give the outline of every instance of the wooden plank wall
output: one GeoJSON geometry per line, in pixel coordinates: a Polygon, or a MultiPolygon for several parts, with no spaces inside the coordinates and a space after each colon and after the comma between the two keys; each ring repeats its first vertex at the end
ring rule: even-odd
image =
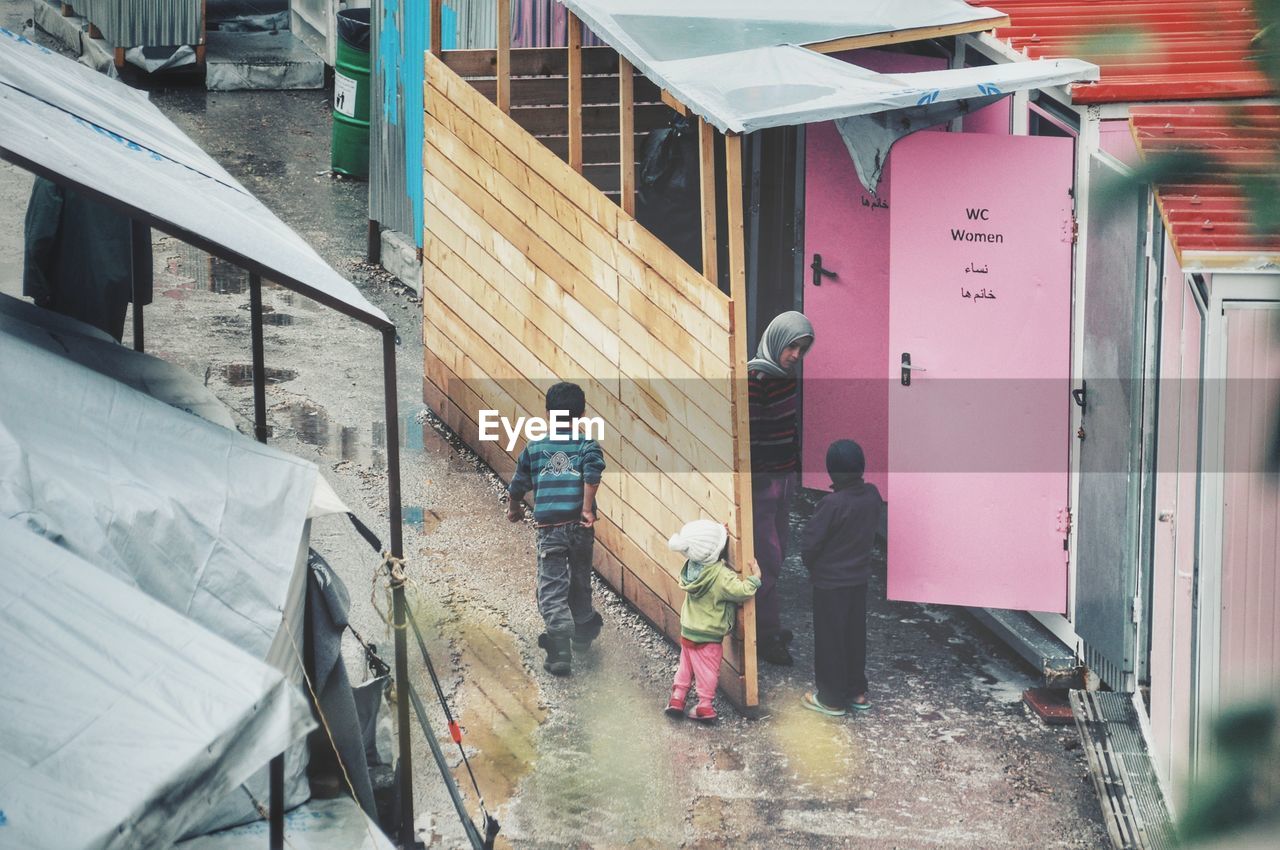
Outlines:
{"type": "MultiPolygon", "coordinates": [[[[740,563],[741,520],[735,493],[735,405],[741,403],[730,382],[735,344],[730,300],[531,134],[438,59],[427,55],[425,118],[424,395],[428,404],[508,481],[521,445],[509,455],[499,443],[478,441],[478,410],[495,408],[505,416],[543,415],[545,389],[556,380],[574,380],[586,389],[588,413],[605,419],[606,471],[599,495],[601,518],[597,526],[596,567],[602,576],[669,636],[678,637],[682,594],[675,579],[683,561],[667,549],[666,539],[690,519],[705,517],[730,524],[734,563],[740,563]]],[[[746,637],[740,623],[727,648],[721,686],[740,705],[757,703],[753,637],[746,637]]]]}
{"type": "MultiPolygon", "coordinates": [[[[565,48],[516,48],[511,50],[511,115],[518,124],[567,162],[568,152],[568,62],[565,48]]],[[[607,47],[585,47],[581,49],[583,61],[583,175],[613,201],[618,202],[620,178],[618,53],[607,47]]],[[[457,50],[443,53],[444,62],[492,102],[496,102],[496,50],[457,50]]],[[[641,151],[646,133],[666,125],[676,113],[661,101],[659,89],[642,75],[635,74],[635,150],[641,151]]]]}

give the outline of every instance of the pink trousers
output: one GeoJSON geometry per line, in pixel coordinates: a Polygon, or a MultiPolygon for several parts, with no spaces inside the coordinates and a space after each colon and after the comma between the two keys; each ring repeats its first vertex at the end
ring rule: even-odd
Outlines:
{"type": "Polygon", "coordinates": [[[699,705],[710,707],[717,688],[723,648],[721,643],[696,643],[681,637],[681,652],[678,667],[675,674],[673,689],[673,695],[679,702],[684,699],[695,679],[699,705]]]}

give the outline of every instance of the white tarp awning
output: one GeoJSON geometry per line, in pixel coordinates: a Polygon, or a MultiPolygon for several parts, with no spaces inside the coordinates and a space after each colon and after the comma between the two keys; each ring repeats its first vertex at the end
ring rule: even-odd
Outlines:
{"type": "Polygon", "coordinates": [[[5,819],[0,828],[0,845],[31,850],[165,847],[210,811],[213,805],[314,727],[306,701],[279,671],[26,527],[22,521],[0,518],[0,711],[0,793],[5,819]]]}
{"type": "Polygon", "coordinates": [[[127,214],[382,330],[392,327],[390,320],[309,246],[171,122],[141,93],[0,27],[0,108],[7,117],[0,125],[0,157],[121,207],[127,214]]]}
{"type": "MultiPolygon", "coordinates": [[[[77,337],[73,327],[33,334],[10,314],[0,319],[0,503],[0,518],[15,518],[92,564],[282,671],[295,683],[301,683],[302,608],[310,517],[342,508],[311,463],[258,443],[241,434],[178,409],[116,379],[111,357],[89,369],[71,351],[97,342],[90,336],[77,337]]],[[[258,816],[251,797],[265,798],[269,779],[264,770],[247,780],[247,789],[225,797],[195,828],[202,831],[241,823],[258,816]]],[[[295,805],[308,797],[305,745],[297,745],[286,756],[287,802],[295,805]]],[[[111,343],[121,361],[151,359],[111,343]]],[[[189,397],[177,380],[158,388],[189,397]]]]}
{"type": "Polygon", "coordinates": [[[631,0],[562,0],[590,29],[634,63],[652,81],[722,132],[740,133],[931,105],[935,103],[994,97],[1011,92],[1097,78],[1098,67],[1078,60],[1042,60],[981,67],[906,74],[880,74],[798,46],[860,35],[918,30],[971,22],[974,30],[984,29],[1004,14],[956,0],[921,0],[909,3],[827,0],[786,4],[759,0],[657,0],[638,14],[631,0]]]}

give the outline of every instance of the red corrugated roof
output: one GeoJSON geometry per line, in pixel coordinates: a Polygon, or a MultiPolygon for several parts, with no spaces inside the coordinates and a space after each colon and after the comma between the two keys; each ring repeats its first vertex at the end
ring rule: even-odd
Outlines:
{"type": "Polygon", "coordinates": [[[971,4],[999,9],[1010,16],[1011,25],[995,30],[995,36],[1031,58],[1077,57],[1100,65],[1102,77],[1098,82],[1072,85],[1071,90],[1075,103],[1091,103],[1221,99],[1272,96],[1273,88],[1250,60],[1252,40],[1258,30],[1250,0],[970,0],[971,4]]]}
{"type": "Polygon", "coordinates": [[[1207,164],[1156,187],[1158,202],[1178,257],[1186,265],[1190,252],[1211,252],[1220,256],[1204,265],[1258,268],[1270,263],[1280,264],[1280,235],[1255,232],[1249,202],[1232,178],[1246,174],[1274,175],[1280,155],[1280,106],[1170,106],[1133,107],[1130,122],[1143,158],[1176,152],[1197,152],[1207,157],[1207,164]]]}

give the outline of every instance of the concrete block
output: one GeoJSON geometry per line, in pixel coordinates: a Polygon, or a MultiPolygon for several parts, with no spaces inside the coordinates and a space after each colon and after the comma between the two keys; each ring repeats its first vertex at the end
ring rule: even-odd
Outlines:
{"type": "Polygon", "coordinates": [[[420,295],[422,287],[422,262],[418,259],[416,245],[407,235],[391,230],[383,230],[380,237],[381,247],[381,264],[384,269],[394,275],[404,284],[420,295]]]}

